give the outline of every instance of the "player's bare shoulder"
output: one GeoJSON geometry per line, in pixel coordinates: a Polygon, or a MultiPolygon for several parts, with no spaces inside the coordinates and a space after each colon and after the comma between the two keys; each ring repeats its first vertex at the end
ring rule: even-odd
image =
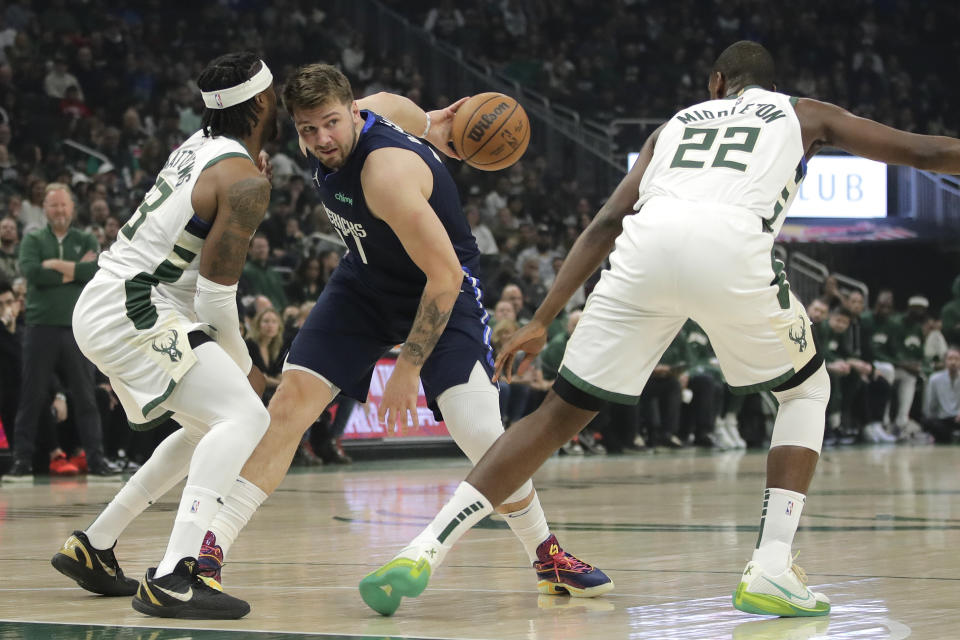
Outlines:
{"type": "Polygon", "coordinates": [[[263,217],[269,203],[271,188],[270,182],[264,176],[257,175],[242,178],[226,186],[226,196],[229,206],[231,222],[239,226],[246,226],[252,231],[256,229],[263,217]]]}

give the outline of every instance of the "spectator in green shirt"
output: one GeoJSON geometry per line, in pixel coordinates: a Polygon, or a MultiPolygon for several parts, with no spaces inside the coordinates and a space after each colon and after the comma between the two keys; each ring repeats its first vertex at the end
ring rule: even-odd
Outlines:
{"type": "Polygon", "coordinates": [[[896,346],[895,375],[895,386],[897,397],[897,411],[894,423],[902,438],[906,438],[921,434],[923,430],[918,423],[909,418],[923,366],[924,356],[924,338],[923,327],[928,315],[929,301],[922,294],[909,297],[907,312],[900,318],[900,330],[896,346]]]}
{"type": "Polygon", "coordinates": [[[287,306],[287,299],[284,284],[279,273],[268,264],[270,249],[269,240],[265,234],[258,232],[253,238],[246,263],[243,268],[242,281],[243,279],[245,293],[251,295],[264,295],[268,297],[276,310],[281,311],[287,306]]]}
{"type": "Polygon", "coordinates": [[[22,394],[15,424],[14,467],[8,475],[31,480],[38,424],[42,411],[49,410],[51,397],[35,390],[49,389],[49,381],[56,370],[61,373],[82,444],[86,452],[90,475],[115,475],[118,470],[107,462],[103,453],[101,422],[95,399],[94,367],[81,353],[73,336],[72,325],[73,309],[85,283],[95,275],[98,245],[94,236],[71,226],[75,206],[69,186],[59,183],[48,184],[42,206],[49,224],[25,235],[20,248],[20,268],[27,281],[26,324],[22,346],[22,394]]]}

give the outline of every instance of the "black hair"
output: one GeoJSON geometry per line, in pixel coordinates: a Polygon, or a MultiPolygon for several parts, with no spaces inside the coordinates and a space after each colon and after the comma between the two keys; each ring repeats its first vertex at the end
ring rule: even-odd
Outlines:
{"type": "Polygon", "coordinates": [[[13,292],[12,286],[10,282],[3,278],[0,278],[0,295],[9,292],[13,292]]]}
{"type": "MultiPolygon", "coordinates": [[[[250,52],[240,52],[223,55],[210,62],[197,79],[197,84],[201,91],[212,91],[233,87],[251,78],[261,67],[260,57],[250,52]]],[[[215,109],[205,108],[202,118],[202,127],[205,136],[226,136],[239,139],[249,136],[257,122],[262,110],[256,105],[255,96],[241,103],[224,109],[215,109]]]]}
{"type": "Polygon", "coordinates": [[[713,72],[720,72],[724,77],[728,86],[741,88],[753,84],[758,85],[766,89],[774,89],[775,67],[773,58],[769,51],[762,45],[753,41],[743,40],[735,43],[726,48],[717,59],[713,67],[713,72]]]}
{"type": "Polygon", "coordinates": [[[845,316],[848,320],[853,321],[856,317],[854,313],[848,309],[844,307],[839,307],[830,312],[834,315],[845,316]]]}

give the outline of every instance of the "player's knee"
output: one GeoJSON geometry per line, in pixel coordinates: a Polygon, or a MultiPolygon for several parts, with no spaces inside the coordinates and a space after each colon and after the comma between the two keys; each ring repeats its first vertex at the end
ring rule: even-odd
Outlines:
{"type": "Polygon", "coordinates": [[[238,394],[230,401],[225,403],[226,414],[223,421],[231,423],[233,429],[243,429],[255,442],[262,438],[270,423],[270,416],[266,408],[257,396],[248,390],[242,394],[238,394]]]}
{"type": "Polygon", "coordinates": [[[786,390],[772,392],[781,405],[792,400],[799,399],[822,402],[825,407],[829,400],[831,387],[829,375],[822,364],[818,369],[805,380],[799,384],[786,390]]]}
{"type": "Polygon", "coordinates": [[[821,449],[825,423],[825,412],[830,396],[830,381],[825,366],[821,365],[817,371],[795,387],[774,393],[780,404],[771,439],[771,448],[782,446],[797,446],[807,448],[819,453],[821,449]]]}
{"type": "Polygon", "coordinates": [[[503,432],[499,408],[499,398],[495,389],[488,385],[486,389],[466,390],[460,393],[442,394],[437,400],[448,430],[457,445],[473,463],[477,463],[503,432]]]}
{"type": "Polygon", "coordinates": [[[293,370],[285,372],[279,385],[269,404],[269,416],[271,432],[299,440],[302,435],[321,413],[332,398],[333,390],[320,379],[303,372],[293,370]]]}

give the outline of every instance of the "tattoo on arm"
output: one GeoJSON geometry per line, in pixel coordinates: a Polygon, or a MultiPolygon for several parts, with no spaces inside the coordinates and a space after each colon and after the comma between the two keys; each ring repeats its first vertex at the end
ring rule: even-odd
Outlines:
{"type": "Polygon", "coordinates": [[[229,222],[233,226],[248,230],[252,236],[262,220],[269,202],[270,192],[270,183],[262,177],[252,177],[236,182],[227,189],[227,197],[231,212],[229,222]]]}
{"type": "Polygon", "coordinates": [[[222,232],[215,240],[215,245],[211,248],[213,261],[208,266],[209,274],[205,277],[230,279],[239,277],[242,271],[251,238],[262,220],[269,202],[270,182],[260,177],[241,180],[228,187],[226,196],[229,207],[229,214],[222,232]]]}
{"type": "Polygon", "coordinates": [[[410,333],[402,348],[401,355],[412,364],[416,366],[421,366],[429,356],[447,325],[455,298],[448,303],[442,299],[443,295],[434,296],[428,299],[426,291],[422,298],[410,333]],[[441,305],[446,308],[442,310],[441,305]]]}

